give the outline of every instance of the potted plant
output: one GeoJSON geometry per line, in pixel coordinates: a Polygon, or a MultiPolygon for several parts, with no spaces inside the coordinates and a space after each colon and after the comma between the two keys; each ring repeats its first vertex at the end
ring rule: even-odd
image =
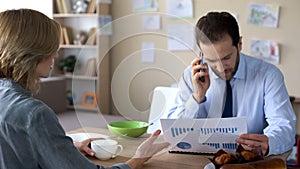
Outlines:
{"type": "Polygon", "coordinates": [[[59,65],[63,72],[66,73],[73,73],[76,62],[77,59],[76,59],[75,55],[71,55],[67,57],[62,59],[61,61],[60,59],[59,65]]]}

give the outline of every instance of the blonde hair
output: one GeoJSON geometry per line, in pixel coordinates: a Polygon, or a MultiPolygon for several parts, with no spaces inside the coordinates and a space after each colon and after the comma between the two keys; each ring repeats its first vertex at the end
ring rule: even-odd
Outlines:
{"type": "Polygon", "coordinates": [[[4,78],[11,79],[20,84],[25,88],[33,93],[37,92],[39,88],[39,77],[36,71],[37,65],[42,61],[52,56],[58,50],[60,42],[61,30],[60,25],[56,22],[40,12],[29,9],[20,9],[18,10],[8,10],[0,13],[0,78],[4,78]]]}

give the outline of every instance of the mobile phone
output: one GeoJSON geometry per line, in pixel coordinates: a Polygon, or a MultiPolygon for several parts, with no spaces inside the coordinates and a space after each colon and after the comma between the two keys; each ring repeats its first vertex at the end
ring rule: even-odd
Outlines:
{"type": "MultiPolygon", "coordinates": [[[[198,55],[200,55],[202,59],[199,64],[204,65],[205,65],[203,53],[201,51],[200,54],[198,55]]],[[[205,80],[204,76],[200,76],[202,77],[199,77],[199,79],[201,82],[205,82],[205,80]]],[[[205,70],[201,68],[200,67],[199,72],[204,72],[205,70]]]]}

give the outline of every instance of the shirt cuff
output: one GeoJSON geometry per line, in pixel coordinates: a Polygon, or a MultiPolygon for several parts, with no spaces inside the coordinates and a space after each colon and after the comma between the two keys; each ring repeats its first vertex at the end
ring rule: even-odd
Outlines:
{"type": "MultiPolygon", "coordinates": [[[[204,97],[201,101],[200,104],[205,102],[207,99],[205,95],[204,97]]],[[[198,103],[196,99],[194,97],[192,93],[192,97],[194,100],[195,101],[198,103]]]]}
{"type": "Polygon", "coordinates": [[[185,109],[186,108],[184,112],[181,117],[182,118],[194,118],[196,116],[199,109],[199,103],[195,100],[193,96],[191,95],[189,99],[187,101],[185,105],[185,109]]]}
{"type": "Polygon", "coordinates": [[[202,103],[206,102],[207,99],[206,96],[205,96],[200,103],[202,103]]]}

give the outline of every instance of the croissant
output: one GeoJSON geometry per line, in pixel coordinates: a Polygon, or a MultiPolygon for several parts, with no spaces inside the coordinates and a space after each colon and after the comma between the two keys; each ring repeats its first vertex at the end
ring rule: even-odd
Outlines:
{"type": "Polygon", "coordinates": [[[223,165],[220,169],[286,169],[286,165],[285,161],[279,158],[271,158],[273,159],[268,159],[251,162],[240,164],[227,164],[223,165]]]}
{"type": "Polygon", "coordinates": [[[260,147],[257,148],[252,150],[253,151],[245,150],[240,144],[237,149],[235,154],[230,153],[226,153],[225,151],[221,149],[216,153],[212,159],[210,159],[215,166],[216,169],[220,169],[223,165],[228,164],[241,164],[250,162],[255,161],[261,160],[264,158],[262,154],[262,151],[260,147]]]}

